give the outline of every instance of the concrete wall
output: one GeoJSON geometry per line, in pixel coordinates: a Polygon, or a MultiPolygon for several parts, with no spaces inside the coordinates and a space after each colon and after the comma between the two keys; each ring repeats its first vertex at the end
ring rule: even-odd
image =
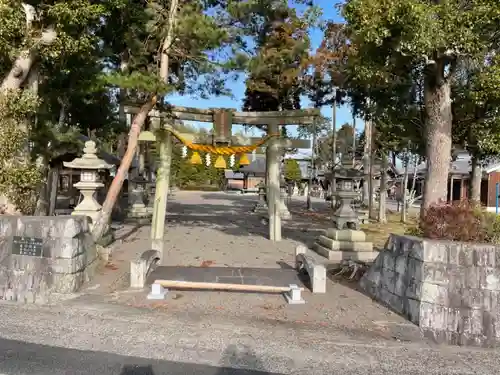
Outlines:
{"type": "Polygon", "coordinates": [[[62,216],[44,217],[22,216],[0,216],[0,298],[6,300],[13,300],[25,302],[47,302],[52,293],[72,293],[78,290],[89,277],[93,268],[88,266],[97,264],[97,251],[90,235],[88,218],[84,216],[62,216]],[[41,239],[41,254],[34,256],[12,254],[15,236],[41,239]]]}
{"type": "Polygon", "coordinates": [[[360,281],[361,286],[370,296],[401,314],[420,327],[424,334],[439,343],[484,346],[497,346],[500,336],[500,247],[490,245],[428,240],[407,236],[391,235],[384,250],[378,256],[373,265],[360,281]]]}

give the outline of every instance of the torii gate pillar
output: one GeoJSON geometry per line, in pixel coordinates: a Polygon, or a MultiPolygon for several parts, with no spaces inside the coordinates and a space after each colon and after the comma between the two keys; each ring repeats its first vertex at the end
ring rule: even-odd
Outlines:
{"type": "MultiPolygon", "coordinates": [[[[269,239],[273,241],[281,241],[282,237],[281,229],[280,198],[280,170],[279,166],[280,162],[280,139],[277,137],[272,137],[268,142],[266,153],[266,175],[268,211],[269,223],[269,239]]],[[[279,126],[276,122],[268,124],[268,134],[277,134],[279,131],[279,126]]]]}

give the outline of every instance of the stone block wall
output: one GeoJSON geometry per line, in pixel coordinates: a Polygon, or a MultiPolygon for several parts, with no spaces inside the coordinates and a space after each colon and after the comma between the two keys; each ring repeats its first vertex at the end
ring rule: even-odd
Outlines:
{"type": "Polygon", "coordinates": [[[379,254],[371,268],[366,272],[360,282],[362,288],[376,300],[386,305],[419,326],[424,334],[439,343],[481,346],[497,346],[500,340],[500,247],[493,245],[430,240],[409,236],[391,235],[383,251],[379,254]]]}
{"type": "Polygon", "coordinates": [[[90,234],[89,221],[86,216],[61,216],[45,217],[23,216],[0,216],[0,299],[32,303],[37,302],[48,302],[52,293],[72,293],[78,290],[81,286],[90,276],[93,267],[88,267],[96,264],[97,256],[97,250],[90,234]],[[13,254],[14,237],[37,238],[42,240],[42,246],[41,254],[35,256],[13,254]]]}

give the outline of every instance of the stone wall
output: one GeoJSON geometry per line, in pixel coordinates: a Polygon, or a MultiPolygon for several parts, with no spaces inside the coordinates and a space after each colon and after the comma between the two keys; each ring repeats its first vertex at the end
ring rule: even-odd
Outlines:
{"type": "Polygon", "coordinates": [[[379,254],[374,263],[360,281],[361,286],[370,296],[401,314],[420,327],[424,334],[439,343],[482,346],[497,346],[500,336],[500,247],[492,245],[428,240],[409,236],[391,235],[383,251],[379,254]]]}
{"type": "Polygon", "coordinates": [[[93,268],[88,266],[97,264],[97,251],[90,234],[88,218],[84,216],[62,216],[44,217],[22,216],[0,216],[0,299],[27,302],[48,302],[52,293],[72,293],[78,290],[88,278],[93,268]],[[32,246],[18,245],[31,241],[38,241],[39,245],[32,246]],[[31,252],[31,255],[18,255],[27,251],[19,251],[21,246],[31,252]]]}

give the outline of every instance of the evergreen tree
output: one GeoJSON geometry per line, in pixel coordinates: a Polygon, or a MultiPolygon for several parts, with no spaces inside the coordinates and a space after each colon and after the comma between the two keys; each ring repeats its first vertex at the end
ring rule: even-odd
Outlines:
{"type": "Polygon", "coordinates": [[[310,39],[307,31],[310,25],[309,14],[300,16],[292,4],[277,0],[258,1],[259,6],[253,8],[253,17],[257,20],[254,25],[255,45],[255,50],[249,61],[248,68],[248,78],[246,82],[246,91],[243,106],[244,110],[259,111],[274,111],[292,109],[300,109],[300,96],[303,92],[302,82],[309,57],[310,39]]]}
{"type": "Polygon", "coordinates": [[[302,176],[300,168],[298,163],[297,160],[293,159],[285,159],[284,168],[284,176],[287,181],[294,183],[299,182],[302,178],[302,176]]]}

